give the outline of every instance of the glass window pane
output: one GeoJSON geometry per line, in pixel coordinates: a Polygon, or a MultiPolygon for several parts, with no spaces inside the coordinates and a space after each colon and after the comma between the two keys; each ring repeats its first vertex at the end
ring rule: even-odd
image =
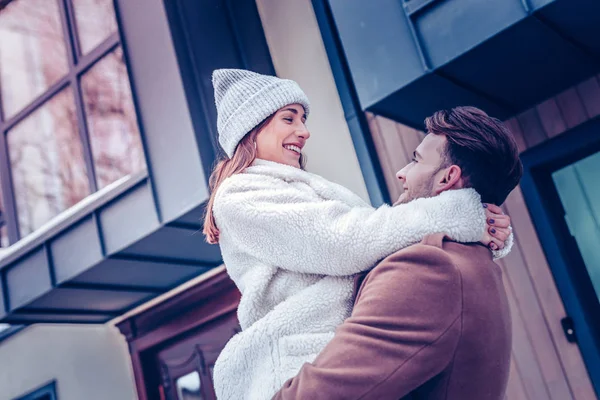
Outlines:
{"type": "Polygon", "coordinates": [[[0,93],[6,118],[13,115],[22,109],[67,73],[68,66],[67,55],[57,0],[13,0],[0,13],[0,93]]]}
{"type": "Polygon", "coordinates": [[[130,87],[121,49],[117,48],[114,52],[110,53],[91,68],[82,78],[82,88],[85,106],[87,122],[98,187],[102,188],[122,177],[144,170],[146,166],[136,117],[134,109],[130,87]]]}
{"type": "Polygon", "coordinates": [[[0,228],[0,247],[3,248],[9,247],[8,232],[6,224],[2,224],[2,226],[0,228]]]}
{"type": "Polygon", "coordinates": [[[579,250],[588,272],[597,295],[600,299],[600,207],[598,200],[600,193],[600,181],[597,176],[600,169],[600,152],[561,169],[552,174],[555,185],[565,211],[564,217],[571,233],[575,239],[579,250]]]}
{"type": "Polygon", "coordinates": [[[27,235],[64,210],[72,206],[89,194],[89,186],[82,146],[78,132],[72,88],[66,88],[9,131],[7,139],[21,237],[27,235]]]}
{"type": "Polygon", "coordinates": [[[196,370],[190,373],[181,377],[177,378],[176,382],[177,394],[177,400],[200,400],[204,399],[201,390],[201,383],[200,376],[196,370]]]}
{"type": "Polygon", "coordinates": [[[82,53],[85,54],[92,50],[113,33],[117,31],[117,24],[112,0],[73,0],[73,3],[78,34],[82,53]]]}

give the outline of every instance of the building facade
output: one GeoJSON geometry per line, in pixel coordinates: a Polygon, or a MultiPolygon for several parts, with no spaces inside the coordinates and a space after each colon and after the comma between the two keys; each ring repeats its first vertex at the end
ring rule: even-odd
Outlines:
{"type": "Polygon", "coordinates": [[[511,217],[517,242],[512,254],[500,261],[512,309],[514,345],[507,399],[596,399],[600,391],[599,328],[600,258],[600,184],[595,175],[600,169],[600,6],[591,0],[497,0],[486,2],[466,0],[382,0],[374,3],[355,0],[280,1],[276,0],[144,0],[0,0],[0,239],[0,323],[0,399],[214,399],[211,378],[213,362],[227,339],[239,330],[235,312],[240,293],[226,276],[217,247],[206,245],[200,232],[203,209],[208,197],[207,178],[219,153],[210,74],[217,67],[247,68],[296,80],[311,99],[310,140],[306,147],[308,169],[349,188],[376,206],[396,199],[401,190],[394,173],[406,164],[421,139],[423,118],[438,109],[471,103],[506,121],[520,147],[525,173],[522,183],[509,197],[503,208],[511,217]]]}

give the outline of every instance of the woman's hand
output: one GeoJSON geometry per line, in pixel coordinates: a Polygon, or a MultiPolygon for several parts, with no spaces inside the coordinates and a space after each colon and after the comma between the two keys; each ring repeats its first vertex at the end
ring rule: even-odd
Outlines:
{"type": "Polygon", "coordinates": [[[483,238],[480,242],[486,246],[493,250],[499,250],[504,248],[505,243],[511,232],[510,225],[510,217],[502,213],[501,208],[493,204],[484,204],[486,216],[486,231],[483,238]]]}

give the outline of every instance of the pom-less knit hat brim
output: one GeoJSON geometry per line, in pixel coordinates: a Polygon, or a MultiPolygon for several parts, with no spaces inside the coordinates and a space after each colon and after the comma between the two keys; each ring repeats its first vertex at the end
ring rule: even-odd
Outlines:
{"type": "Polygon", "coordinates": [[[286,105],[295,104],[302,105],[307,116],[309,112],[309,99],[295,81],[264,75],[249,71],[232,69],[220,69],[214,71],[212,76],[215,93],[215,99],[218,115],[217,125],[220,144],[228,156],[232,157],[238,144],[243,138],[247,134],[261,122],[286,105]]]}

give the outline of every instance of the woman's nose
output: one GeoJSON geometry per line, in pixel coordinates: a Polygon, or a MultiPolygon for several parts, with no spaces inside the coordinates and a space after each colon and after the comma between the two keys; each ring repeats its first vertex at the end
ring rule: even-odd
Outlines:
{"type": "Polygon", "coordinates": [[[310,135],[310,133],[307,129],[306,126],[304,126],[296,132],[296,135],[299,137],[304,139],[305,140],[309,139],[310,135]]]}

